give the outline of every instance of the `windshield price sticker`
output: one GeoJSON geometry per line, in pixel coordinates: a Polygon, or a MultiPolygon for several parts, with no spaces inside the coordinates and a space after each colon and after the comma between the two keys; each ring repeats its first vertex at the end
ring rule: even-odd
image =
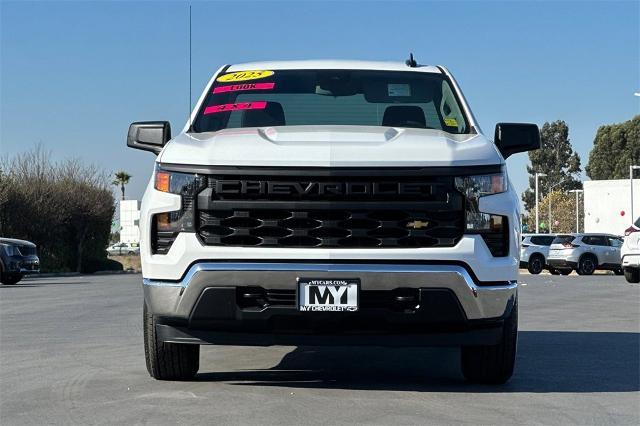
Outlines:
{"type": "Polygon", "coordinates": [[[254,102],[245,102],[229,104],[224,104],[209,106],[205,108],[204,113],[205,115],[224,112],[240,110],[247,110],[266,109],[267,101],[256,101],[254,102]]]}
{"type": "Polygon", "coordinates": [[[444,121],[447,126],[452,127],[458,127],[458,124],[456,119],[454,118],[444,118],[444,121]]]}
{"type": "Polygon", "coordinates": [[[216,81],[221,82],[238,82],[259,79],[265,78],[273,75],[275,72],[268,70],[254,70],[250,71],[241,71],[223,75],[218,77],[216,81]]]}
{"type": "Polygon", "coordinates": [[[249,83],[229,85],[225,86],[221,86],[215,87],[212,93],[214,94],[221,93],[240,91],[255,90],[273,90],[276,84],[272,82],[270,83],[249,83]]]}

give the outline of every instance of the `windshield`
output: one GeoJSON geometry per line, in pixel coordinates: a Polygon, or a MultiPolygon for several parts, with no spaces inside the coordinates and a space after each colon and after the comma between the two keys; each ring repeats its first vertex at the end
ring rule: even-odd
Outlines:
{"type": "Polygon", "coordinates": [[[441,130],[451,133],[469,133],[469,125],[455,93],[443,75],[421,72],[346,70],[279,70],[275,71],[251,71],[228,73],[218,77],[210,88],[193,124],[192,132],[211,132],[229,128],[313,125],[350,125],[398,127],[441,130]]]}

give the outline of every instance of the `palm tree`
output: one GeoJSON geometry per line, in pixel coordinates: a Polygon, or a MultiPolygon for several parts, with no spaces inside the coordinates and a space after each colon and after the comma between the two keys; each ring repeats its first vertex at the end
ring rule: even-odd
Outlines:
{"type": "Polygon", "coordinates": [[[114,174],[115,178],[112,183],[113,185],[120,186],[122,194],[122,200],[125,200],[125,185],[129,183],[129,181],[132,176],[127,173],[128,172],[123,171],[119,171],[114,174]]]}

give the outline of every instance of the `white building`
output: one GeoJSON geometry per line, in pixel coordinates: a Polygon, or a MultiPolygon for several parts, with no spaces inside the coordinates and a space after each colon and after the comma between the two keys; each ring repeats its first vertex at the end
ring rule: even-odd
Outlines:
{"type": "Polygon", "coordinates": [[[137,200],[120,200],[120,242],[139,243],[140,237],[140,233],[138,223],[139,223],[140,213],[137,200]]]}
{"type": "Polygon", "coordinates": [[[634,179],[633,183],[634,195],[633,218],[631,214],[630,179],[621,179],[617,180],[584,181],[584,232],[598,232],[624,235],[624,230],[630,226],[632,222],[640,216],[640,179],[634,179]]]}

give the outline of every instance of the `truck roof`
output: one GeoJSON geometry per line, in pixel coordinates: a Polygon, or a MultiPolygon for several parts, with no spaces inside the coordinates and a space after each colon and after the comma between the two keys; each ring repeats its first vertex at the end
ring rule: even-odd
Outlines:
{"type": "Polygon", "coordinates": [[[300,69],[346,69],[369,70],[424,72],[442,74],[441,70],[437,66],[423,65],[419,65],[416,67],[409,67],[403,62],[364,61],[356,60],[297,60],[293,61],[274,61],[254,62],[230,65],[226,72],[231,72],[249,70],[269,70],[300,69]]]}

